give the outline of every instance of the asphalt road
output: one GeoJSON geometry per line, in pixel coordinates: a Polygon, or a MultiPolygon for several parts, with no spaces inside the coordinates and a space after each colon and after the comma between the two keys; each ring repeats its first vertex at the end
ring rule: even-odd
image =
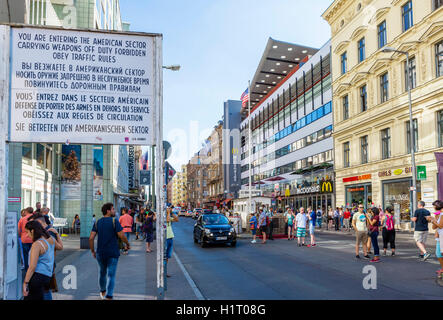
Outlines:
{"type": "Polygon", "coordinates": [[[219,245],[202,248],[193,242],[193,228],[195,220],[183,217],[174,226],[174,250],[200,293],[206,299],[212,300],[227,299],[231,300],[318,299],[443,299],[443,287],[439,287],[435,281],[435,272],[439,267],[434,255],[426,262],[417,261],[417,250],[412,242],[397,242],[397,255],[384,257],[380,263],[372,264],[366,259],[356,260],[354,250],[354,239],[348,236],[332,234],[317,234],[318,246],[313,248],[297,247],[296,240],[278,239],[268,242],[264,245],[259,243],[251,244],[249,239],[242,239],[237,242],[237,246],[233,248],[228,245],[219,245]],[[366,265],[376,266],[376,289],[365,290],[363,284],[366,275],[362,271],[366,265]]]}

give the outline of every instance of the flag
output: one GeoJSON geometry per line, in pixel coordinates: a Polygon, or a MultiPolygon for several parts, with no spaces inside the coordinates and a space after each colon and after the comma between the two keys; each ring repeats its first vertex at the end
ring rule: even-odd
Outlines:
{"type": "Polygon", "coordinates": [[[249,99],[249,89],[248,87],[242,95],[241,95],[242,107],[246,107],[245,106],[249,99]]]}
{"type": "Polygon", "coordinates": [[[140,170],[149,170],[149,160],[148,151],[145,152],[141,158],[140,156],[139,162],[140,166],[140,170]]]}

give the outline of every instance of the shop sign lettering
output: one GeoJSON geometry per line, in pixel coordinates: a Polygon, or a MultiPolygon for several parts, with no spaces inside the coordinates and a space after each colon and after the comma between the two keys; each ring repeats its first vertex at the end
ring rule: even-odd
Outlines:
{"type": "Polygon", "coordinates": [[[298,188],[296,190],[298,195],[299,194],[316,193],[320,192],[320,185],[315,185],[310,187],[298,188]]]}

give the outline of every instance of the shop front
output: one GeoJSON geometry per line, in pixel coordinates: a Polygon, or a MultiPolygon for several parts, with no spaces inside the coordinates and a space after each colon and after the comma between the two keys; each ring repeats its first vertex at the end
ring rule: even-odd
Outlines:
{"type": "Polygon", "coordinates": [[[365,210],[372,206],[373,202],[372,197],[372,183],[366,183],[362,184],[359,184],[346,186],[346,208],[357,208],[360,204],[364,205],[365,210]]]}
{"type": "Polygon", "coordinates": [[[309,207],[316,209],[320,208],[324,211],[330,207],[334,207],[334,189],[333,182],[329,179],[328,175],[326,179],[324,177],[311,183],[299,184],[291,190],[289,195],[282,200],[280,208],[284,209],[287,205],[292,208],[298,209],[302,207],[306,209],[309,207]]]}
{"type": "MultiPolygon", "coordinates": [[[[394,209],[396,219],[401,223],[407,223],[411,222],[411,218],[412,204],[411,200],[412,198],[412,193],[411,189],[412,185],[412,178],[403,178],[405,179],[386,180],[382,181],[383,208],[390,206],[394,209]]],[[[421,201],[421,185],[420,181],[417,181],[417,201],[421,201]]]]}

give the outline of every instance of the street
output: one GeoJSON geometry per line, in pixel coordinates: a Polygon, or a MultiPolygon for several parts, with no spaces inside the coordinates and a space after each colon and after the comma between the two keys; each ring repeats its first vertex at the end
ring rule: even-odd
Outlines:
{"type": "MultiPolygon", "coordinates": [[[[258,242],[252,245],[249,238],[240,239],[234,249],[226,245],[218,245],[202,248],[193,242],[192,233],[195,220],[188,218],[180,218],[180,222],[174,224],[174,254],[169,264],[168,271],[172,276],[168,281],[168,289],[165,296],[167,300],[197,300],[198,298],[210,300],[253,300],[332,299],[441,299],[443,290],[435,282],[435,270],[439,267],[434,257],[425,262],[421,262],[416,258],[417,251],[412,242],[406,239],[412,239],[412,234],[399,234],[397,244],[397,256],[382,257],[382,262],[375,264],[377,275],[377,290],[364,290],[363,285],[363,268],[371,264],[363,258],[358,262],[354,257],[354,239],[352,235],[321,231],[317,233],[317,248],[296,247],[296,240],[276,239],[263,245],[258,242]],[[187,275],[183,273],[180,264],[185,268],[187,275]]],[[[152,300],[156,298],[156,276],[155,253],[144,254],[144,242],[132,240],[133,249],[128,256],[121,256],[118,267],[115,291],[115,299],[152,300]]],[[[96,262],[87,250],[69,249],[70,241],[74,244],[77,240],[64,240],[68,254],[61,252],[58,256],[61,261],[57,267],[57,276],[60,292],[54,295],[54,299],[98,299],[97,270],[96,262]],[[77,268],[78,285],[77,290],[65,290],[62,286],[64,265],[73,265],[77,268]]],[[[434,244],[431,236],[428,243],[434,244]]],[[[432,253],[434,247],[429,247],[432,253]]]]}

